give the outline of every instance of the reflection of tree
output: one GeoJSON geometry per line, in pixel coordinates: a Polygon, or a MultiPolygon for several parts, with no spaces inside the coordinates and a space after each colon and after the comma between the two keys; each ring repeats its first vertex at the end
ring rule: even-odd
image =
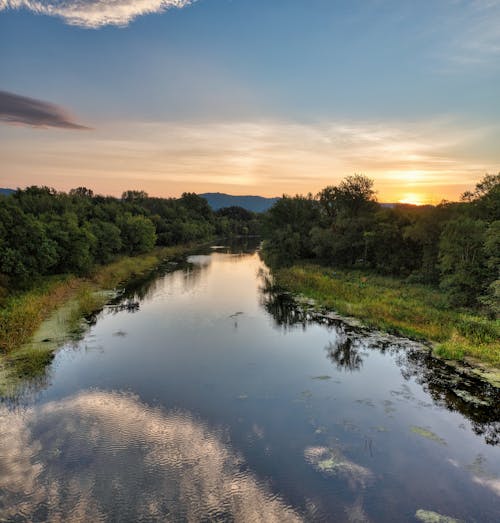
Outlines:
{"type": "Polygon", "coordinates": [[[259,288],[260,294],[260,304],[271,316],[274,320],[277,326],[287,329],[294,326],[301,326],[305,329],[308,319],[307,313],[302,310],[290,294],[285,292],[274,284],[272,277],[268,271],[260,269],[258,273],[258,277],[262,283],[259,288]]]}
{"type": "Polygon", "coordinates": [[[288,329],[294,326],[301,326],[305,329],[308,324],[320,322],[325,323],[334,331],[337,339],[326,346],[327,356],[338,369],[351,372],[360,371],[363,365],[363,358],[367,353],[366,349],[376,350],[383,354],[388,353],[393,356],[405,379],[412,377],[429,393],[435,403],[449,410],[458,412],[470,421],[476,434],[484,436],[486,443],[493,445],[500,445],[500,393],[498,389],[481,380],[470,377],[464,373],[454,369],[442,361],[434,358],[426,350],[398,340],[397,338],[380,340],[377,335],[366,330],[349,327],[338,319],[327,319],[325,315],[315,315],[303,310],[290,294],[275,286],[272,275],[263,269],[259,275],[261,283],[260,289],[262,306],[271,315],[278,326],[288,329]]]}
{"type": "Polygon", "coordinates": [[[435,402],[451,411],[457,411],[470,420],[473,429],[476,434],[484,436],[486,443],[493,445],[500,445],[500,390],[483,381],[452,370],[444,362],[433,357],[428,353],[417,350],[408,350],[400,353],[397,358],[398,364],[405,379],[414,378],[431,396],[435,402]]]}
{"type": "Polygon", "coordinates": [[[339,335],[337,340],[335,342],[331,342],[327,345],[326,349],[329,359],[336,365],[337,369],[352,372],[361,370],[363,363],[359,347],[358,348],[350,336],[339,335]]]}

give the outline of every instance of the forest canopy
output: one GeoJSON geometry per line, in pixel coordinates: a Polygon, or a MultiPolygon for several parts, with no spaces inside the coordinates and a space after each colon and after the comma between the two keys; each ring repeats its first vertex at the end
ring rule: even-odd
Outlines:
{"type": "Polygon", "coordinates": [[[361,175],[347,177],[339,185],[326,187],[315,196],[285,196],[268,211],[264,227],[266,259],[274,266],[290,265],[301,260],[314,260],[330,267],[369,269],[381,274],[400,277],[412,282],[440,286],[453,306],[482,307],[491,315],[498,316],[500,307],[500,175],[485,175],[472,191],[464,193],[460,202],[443,202],[436,206],[418,206],[405,204],[385,205],[377,203],[373,180],[361,175]]]}
{"type": "Polygon", "coordinates": [[[83,275],[89,272],[95,265],[108,263],[121,255],[135,255],[147,252],[156,246],[168,246],[192,242],[206,241],[215,235],[258,234],[259,221],[255,214],[238,208],[230,209],[214,213],[205,199],[193,193],[184,193],[179,199],[150,197],[143,191],[125,191],[121,198],[96,195],[90,189],[83,187],[72,189],[69,193],[59,192],[51,188],[32,186],[8,196],[0,196],[0,287],[11,289],[23,289],[33,286],[39,276],[67,273],[83,275]]]}

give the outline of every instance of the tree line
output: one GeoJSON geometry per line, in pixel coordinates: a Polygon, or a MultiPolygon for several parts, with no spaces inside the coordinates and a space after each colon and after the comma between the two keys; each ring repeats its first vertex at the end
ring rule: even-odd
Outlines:
{"type": "Polygon", "coordinates": [[[381,274],[402,277],[412,282],[440,286],[448,297],[450,305],[483,308],[492,316],[498,316],[500,307],[500,175],[485,175],[472,191],[464,193],[459,202],[443,202],[436,206],[420,206],[400,204],[388,206],[377,203],[373,181],[362,175],[348,176],[339,185],[326,187],[315,196],[285,196],[274,205],[267,214],[264,226],[264,252],[267,260],[274,266],[289,265],[301,260],[314,260],[332,267],[369,269],[381,274]]]}
{"type": "Polygon", "coordinates": [[[144,191],[125,191],[121,198],[96,195],[89,189],[80,187],[65,193],[46,187],[32,186],[8,196],[0,196],[0,287],[6,289],[27,288],[33,286],[40,276],[67,273],[85,275],[97,264],[105,264],[123,255],[135,255],[146,252],[157,246],[168,246],[185,243],[206,241],[215,235],[226,236],[259,234],[260,219],[253,213],[240,208],[226,208],[214,213],[205,199],[193,193],[185,193],[179,198],[161,198],[149,197],[144,191]]]}

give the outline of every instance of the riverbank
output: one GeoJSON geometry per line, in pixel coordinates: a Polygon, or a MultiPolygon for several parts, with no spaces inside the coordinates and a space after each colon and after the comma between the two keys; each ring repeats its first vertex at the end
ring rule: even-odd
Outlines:
{"type": "Polygon", "coordinates": [[[45,367],[52,359],[55,351],[62,341],[72,335],[77,336],[82,328],[82,320],[103,308],[114,294],[117,287],[128,281],[146,274],[154,269],[163,262],[182,255],[192,249],[192,244],[172,247],[158,248],[146,254],[133,257],[123,257],[108,265],[96,267],[88,277],[83,278],[72,275],[65,275],[45,279],[35,289],[4,298],[0,312],[0,381],[5,381],[7,376],[34,377],[44,372],[45,367]]]}
{"type": "Polygon", "coordinates": [[[500,369],[500,321],[491,320],[469,312],[453,310],[448,307],[444,295],[437,290],[423,285],[409,284],[401,280],[353,271],[334,270],[316,265],[298,265],[273,271],[276,285],[311,299],[319,306],[333,309],[340,314],[357,318],[370,327],[415,339],[432,343],[433,354],[441,358],[449,360],[465,361],[472,364],[480,364],[500,369]]]}

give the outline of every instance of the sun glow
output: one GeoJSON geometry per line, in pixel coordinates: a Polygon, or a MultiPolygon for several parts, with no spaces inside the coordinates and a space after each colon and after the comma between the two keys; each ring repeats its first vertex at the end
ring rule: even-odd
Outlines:
{"type": "Polygon", "coordinates": [[[424,205],[429,202],[426,202],[424,197],[421,195],[414,193],[406,193],[402,199],[398,200],[398,204],[399,203],[414,205],[424,205]]]}

